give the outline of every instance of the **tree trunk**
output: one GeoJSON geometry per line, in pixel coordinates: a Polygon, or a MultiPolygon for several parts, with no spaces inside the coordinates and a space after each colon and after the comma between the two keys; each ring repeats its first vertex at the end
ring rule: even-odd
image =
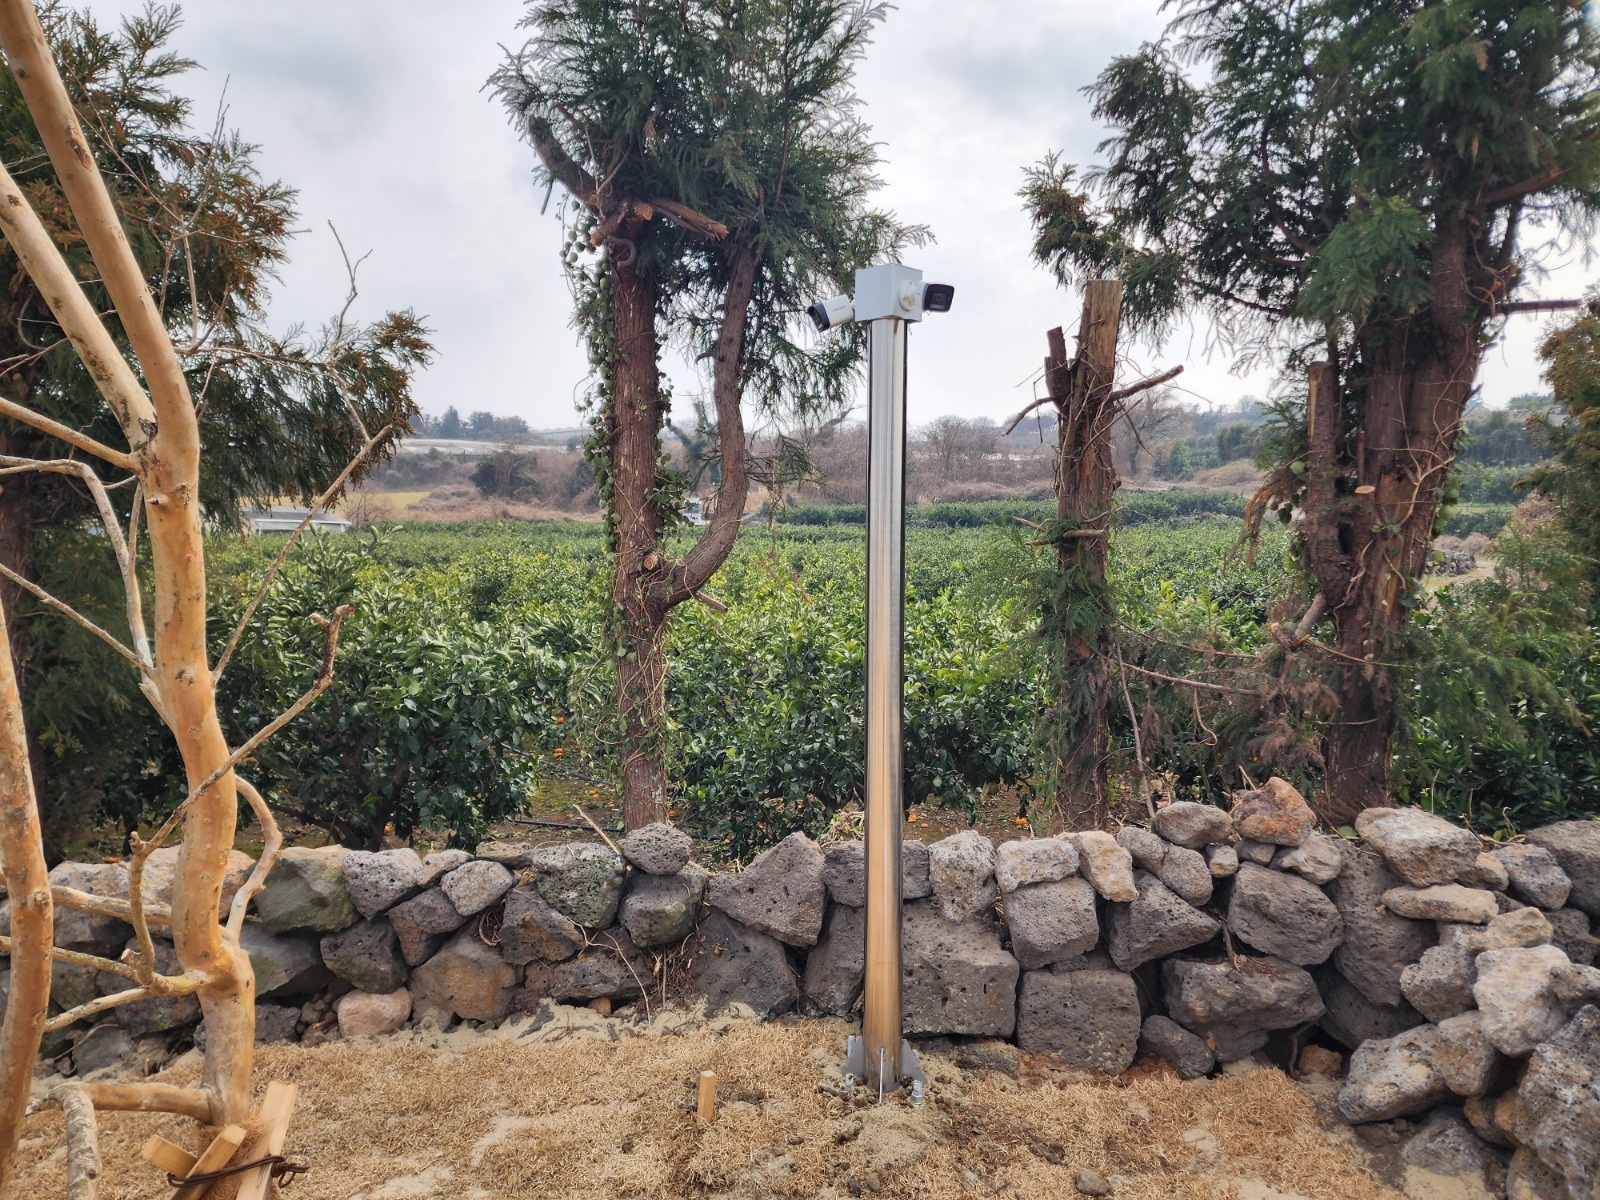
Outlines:
{"type": "Polygon", "coordinates": [[[51,977],[50,947],[53,941],[53,911],[20,701],[5,618],[8,612],[0,612],[0,864],[11,902],[9,994],[0,1035],[0,1193],[4,1192],[30,1094],[33,1073],[47,1015],[51,977]]]}
{"type": "Polygon", "coordinates": [[[1431,272],[1433,301],[1424,314],[1398,329],[1390,325],[1361,338],[1358,385],[1362,391],[1359,424],[1350,428],[1333,369],[1326,363],[1312,365],[1308,398],[1306,542],[1313,571],[1328,602],[1341,658],[1338,682],[1340,706],[1327,734],[1327,786],[1320,813],[1331,825],[1348,824],[1363,808],[1388,805],[1391,756],[1397,715],[1392,662],[1411,611],[1414,589],[1426,567],[1441,490],[1448,476],[1481,355],[1480,322],[1467,280],[1468,232],[1446,224],[1437,232],[1431,272]]]}
{"type": "Polygon", "coordinates": [[[664,414],[660,398],[655,287],[631,266],[617,265],[611,270],[614,347],[609,443],[612,492],[610,509],[615,525],[615,570],[612,601],[619,627],[616,696],[622,736],[621,768],[624,824],[629,830],[666,818],[667,798],[663,746],[665,703],[665,598],[651,583],[664,562],[659,543],[666,519],[656,504],[659,439],[664,414]]]}
{"type": "Polygon", "coordinates": [[[1106,588],[1109,531],[1116,479],[1111,436],[1114,414],[1109,403],[1113,382],[1123,286],[1120,281],[1098,280],[1087,283],[1079,333],[1079,351],[1066,389],[1064,338],[1052,330],[1048,387],[1057,400],[1059,439],[1056,540],[1060,591],[1047,618],[1054,627],[1052,653],[1057,656],[1055,709],[1050,726],[1049,750],[1055,774],[1057,815],[1072,829],[1098,828],[1108,813],[1107,715],[1111,683],[1109,660],[1112,618],[1106,588]]]}

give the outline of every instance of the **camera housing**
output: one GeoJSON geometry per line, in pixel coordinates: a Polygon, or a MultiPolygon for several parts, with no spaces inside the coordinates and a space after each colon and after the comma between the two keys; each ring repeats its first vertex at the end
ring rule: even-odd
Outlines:
{"type": "Polygon", "coordinates": [[[936,283],[928,283],[923,287],[921,305],[924,312],[945,313],[951,309],[955,290],[953,285],[936,283]]]}
{"type": "Polygon", "coordinates": [[[855,316],[852,298],[846,295],[840,295],[811,305],[805,310],[819,332],[823,332],[851,322],[855,316]]]}

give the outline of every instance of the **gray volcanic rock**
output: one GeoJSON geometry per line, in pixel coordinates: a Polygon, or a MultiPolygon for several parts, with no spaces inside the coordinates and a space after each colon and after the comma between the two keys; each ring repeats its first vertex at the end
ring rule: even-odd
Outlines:
{"type": "MultiPolygon", "coordinates": [[[[99,954],[118,953],[132,935],[132,926],[119,919],[57,905],[54,910],[53,941],[56,946],[99,954]]],[[[129,893],[127,864],[93,864],[61,862],[49,871],[48,882],[53,887],[66,887],[98,897],[126,899],[129,893]]],[[[9,919],[0,933],[9,934],[9,919]]]]}
{"type": "Polygon", "coordinates": [[[1064,878],[1055,881],[1025,885],[1008,893],[1004,901],[1006,922],[1011,934],[1013,952],[1023,969],[1033,969],[1092,950],[1100,938],[1095,893],[1089,882],[1079,878],[1064,878]]]}
{"type": "Polygon", "coordinates": [[[1274,855],[1272,866],[1280,870],[1292,871],[1316,885],[1326,885],[1336,878],[1342,869],[1344,861],[1338,839],[1314,832],[1301,846],[1281,849],[1274,855]]]}
{"type": "Polygon", "coordinates": [[[362,991],[380,994],[392,992],[405,984],[410,974],[401,951],[398,936],[387,917],[380,916],[365,920],[343,931],[324,935],[319,946],[322,961],[334,975],[362,991]]]}
{"type": "Polygon", "coordinates": [[[852,1011],[862,991],[864,972],[865,917],[863,908],[836,904],[830,907],[820,939],[807,955],[803,984],[804,997],[820,1012],[836,1016],[846,1016],[852,1011]]]}
{"type": "Polygon", "coordinates": [[[1365,1042],[1352,1053],[1347,1080],[1336,1102],[1341,1115],[1353,1123],[1387,1120],[1425,1111],[1446,1098],[1450,1091],[1437,1067],[1438,1035],[1436,1026],[1426,1024],[1389,1039],[1365,1042]]]}
{"type": "Polygon", "coordinates": [[[902,873],[902,900],[907,901],[932,896],[929,847],[919,840],[907,840],[902,843],[901,853],[902,873]]]}
{"type": "MultiPolygon", "coordinates": [[[[513,871],[523,870],[531,866],[536,848],[531,843],[511,841],[492,840],[479,843],[472,857],[500,864],[513,871]]],[[[434,878],[442,877],[448,871],[440,871],[434,878]]],[[[453,870],[464,863],[457,863],[448,870],[453,870]]]]}
{"type": "Polygon", "coordinates": [[[1169,1016],[1193,1032],[1218,1039],[1227,1034],[1248,1034],[1293,1027],[1318,1018],[1326,1011],[1313,979],[1302,967],[1274,958],[1250,958],[1239,968],[1227,960],[1207,962],[1170,959],[1161,966],[1169,1016]]]}
{"type": "Polygon", "coordinates": [[[1069,839],[1078,850],[1080,859],[1079,871],[1094,887],[1097,893],[1108,900],[1126,903],[1134,901],[1138,894],[1134,883],[1132,856],[1111,835],[1102,831],[1095,830],[1068,834],[1069,839]]]}
{"type": "Polygon", "coordinates": [[[1369,808],[1360,813],[1355,820],[1356,833],[1379,853],[1390,870],[1415,888],[1452,883],[1472,872],[1479,849],[1478,838],[1469,831],[1444,819],[1415,808],[1369,808]]]}
{"type": "Polygon", "coordinates": [[[1545,1164],[1561,1174],[1574,1197],[1600,1196],[1600,1008],[1591,1005],[1581,1009],[1571,1022],[1534,1050],[1518,1090],[1511,1126],[1517,1140],[1534,1150],[1545,1164]]]}
{"type": "Polygon", "coordinates": [[[1600,948],[1600,940],[1591,933],[1589,916],[1578,909],[1565,908],[1545,914],[1552,928],[1552,943],[1562,949],[1575,964],[1590,965],[1594,963],[1600,948]]]}
{"type": "Polygon", "coordinates": [[[455,869],[443,877],[439,886],[456,909],[465,917],[474,916],[499,902],[515,883],[515,876],[501,863],[484,860],[476,860],[455,869]]]}
{"type": "Polygon", "coordinates": [[[1017,1045],[1025,1051],[1054,1055],[1070,1066],[1116,1075],[1131,1066],[1137,1054],[1141,1029],[1139,994],[1131,976],[1119,971],[1091,968],[1067,972],[1029,971],[1022,976],[1016,1023],[1017,1045]]]}
{"type": "Polygon", "coordinates": [[[537,959],[552,962],[566,961],[580,952],[586,944],[585,932],[576,922],[550,905],[534,884],[520,884],[507,893],[499,933],[501,956],[514,965],[524,965],[537,959]]]}
{"type": "Polygon", "coordinates": [[[1408,1029],[1425,1023],[1426,1019],[1405,1001],[1395,1006],[1377,1005],[1328,964],[1318,971],[1317,982],[1326,1010],[1319,1023],[1320,1027],[1343,1046],[1351,1050],[1370,1039],[1391,1038],[1408,1029]]]}
{"type": "Polygon", "coordinates": [[[1016,959],[1002,949],[997,926],[981,917],[954,924],[943,917],[935,901],[922,901],[905,905],[902,923],[902,950],[904,1026],[906,1034],[923,1036],[950,1035],[1010,1037],[1016,1024],[1016,992],[1019,969],[1016,959]]]}
{"type": "Polygon", "coordinates": [[[1213,845],[1206,848],[1206,857],[1208,868],[1214,879],[1233,877],[1241,864],[1236,849],[1230,845],[1213,845]]]}
{"type": "Polygon", "coordinates": [[[1070,842],[1056,838],[1030,838],[1005,841],[995,848],[995,877],[1001,892],[1008,893],[1029,885],[1047,883],[1065,879],[1076,874],[1079,866],[1078,850],[1070,842]]]}
{"type": "Polygon", "coordinates": [[[690,972],[695,990],[706,998],[708,1012],[719,1012],[735,1004],[745,1004],[759,1016],[771,1016],[794,1009],[800,995],[799,983],[783,944],[771,936],[745,926],[721,912],[713,911],[702,925],[696,938],[691,941],[690,972]]]}
{"type": "Polygon", "coordinates": [[[313,935],[279,935],[270,933],[254,922],[246,922],[241,930],[240,947],[250,959],[256,982],[256,994],[261,997],[307,995],[318,991],[329,983],[332,976],[319,953],[318,938],[313,935]]]}
{"type": "Polygon", "coordinates": [[[1153,1015],[1144,1020],[1138,1040],[1138,1051],[1158,1057],[1170,1064],[1185,1079],[1199,1078],[1209,1074],[1216,1064],[1215,1055],[1202,1039],[1165,1016],[1153,1015]]]}
{"type": "Polygon", "coordinates": [[[439,952],[412,972],[409,988],[415,1009],[419,1015],[430,1013],[437,1017],[447,1014],[478,1021],[498,1020],[508,1015],[519,972],[479,938],[475,926],[458,931],[439,952]]]}
{"type": "Polygon", "coordinates": [[[1249,864],[1242,865],[1234,882],[1228,910],[1228,923],[1232,933],[1254,948],[1302,966],[1321,963],[1329,957],[1343,940],[1344,922],[1337,908],[1317,886],[1301,877],[1249,864]]]}
{"type": "Polygon", "coordinates": [[[859,908],[865,906],[865,873],[864,842],[859,839],[825,846],[824,851],[823,883],[833,903],[859,908]]]}
{"type": "Polygon", "coordinates": [[[1566,904],[1584,911],[1593,916],[1600,916],[1600,822],[1589,820],[1568,820],[1536,829],[1526,835],[1525,842],[1547,849],[1570,879],[1571,887],[1566,904]]]}
{"type": "Polygon", "coordinates": [[[1130,904],[1115,904],[1108,906],[1106,939],[1111,958],[1120,970],[1130,971],[1145,963],[1207,942],[1221,931],[1221,922],[1189,905],[1148,872],[1140,871],[1135,876],[1135,900],[1130,904]]]}
{"type": "Polygon", "coordinates": [[[664,822],[655,822],[630,832],[620,840],[619,847],[625,859],[637,869],[647,874],[657,876],[672,876],[680,873],[689,861],[693,843],[688,834],[664,822]]]}
{"type": "Polygon", "coordinates": [[[1501,1052],[1513,1057],[1526,1056],[1541,1042],[1551,1037],[1567,1023],[1570,1007],[1557,992],[1557,982],[1571,965],[1564,954],[1554,946],[1487,950],[1476,958],[1477,979],[1472,990],[1482,1015],[1485,1035],[1501,1052]]]}
{"type": "Polygon", "coordinates": [[[344,856],[341,865],[346,889],[352,902],[363,917],[372,917],[417,893],[422,888],[423,862],[410,847],[378,852],[351,851],[344,856]]]}
{"type": "Polygon", "coordinates": [[[1566,905],[1573,883],[1549,849],[1537,844],[1513,844],[1495,850],[1491,855],[1504,869],[1508,878],[1508,889],[1517,897],[1544,909],[1559,909],[1566,905]]]}
{"type": "Polygon", "coordinates": [[[359,915],[346,886],[342,864],[349,851],[339,845],[317,848],[290,847],[282,851],[254,905],[264,927],[274,933],[298,931],[333,932],[354,924],[359,915]]]}
{"type": "Polygon", "coordinates": [[[444,936],[460,928],[466,921],[439,887],[433,887],[389,910],[386,915],[397,937],[402,955],[407,965],[415,967],[432,957],[442,944],[444,936]]]}
{"type": "Polygon", "coordinates": [[[1402,1002],[1401,975],[1405,967],[1419,959],[1423,951],[1435,943],[1438,935],[1434,924],[1402,919],[1381,909],[1382,895],[1401,882],[1385,868],[1376,852],[1352,842],[1340,842],[1345,865],[1339,876],[1328,885],[1328,893],[1345,921],[1344,943],[1334,952],[1333,962],[1341,974],[1376,1004],[1392,1007],[1402,1002]]]}
{"type": "Polygon", "coordinates": [[[624,860],[607,846],[597,843],[570,843],[539,848],[533,856],[534,884],[549,904],[585,928],[602,930],[613,922],[620,902],[625,873],[624,860]]]}
{"type": "Polygon", "coordinates": [[[674,944],[681,941],[693,931],[695,918],[709,878],[709,872],[690,863],[675,876],[641,875],[635,878],[621,906],[619,920],[637,946],[646,947],[674,944]]]}
{"type": "Polygon", "coordinates": [[[1232,816],[1226,811],[1216,806],[1183,801],[1177,801],[1165,808],[1157,810],[1151,822],[1153,830],[1168,842],[1191,849],[1198,850],[1207,845],[1232,843],[1236,838],[1232,816]]]}
{"type": "Polygon", "coordinates": [[[971,829],[961,831],[929,846],[930,878],[933,892],[946,919],[957,923],[989,910],[996,896],[994,847],[984,835],[971,829]]]}
{"type": "Polygon", "coordinates": [[[1479,924],[1486,924],[1500,913],[1493,893],[1452,883],[1419,888],[1399,887],[1385,892],[1382,901],[1384,908],[1395,915],[1415,920],[1429,920],[1479,924]]]}
{"type": "Polygon", "coordinates": [[[650,960],[634,946],[624,929],[599,933],[577,957],[558,963],[550,963],[534,960],[526,968],[522,987],[517,990],[512,1005],[519,1011],[533,1011],[544,997],[560,1001],[586,1001],[604,997],[617,1001],[636,999],[653,981],[653,968],[650,960]]]}
{"type": "Polygon", "coordinates": [[[1482,1014],[1474,1010],[1438,1022],[1434,1065],[1448,1088],[1458,1096],[1469,1098],[1486,1094],[1494,1085],[1506,1062],[1484,1032],[1482,1014]]]}
{"type": "Polygon", "coordinates": [[[813,946],[820,935],[827,893],[823,883],[824,856],[816,843],[802,833],[793,833],[759,856],[740,872],[713,874],[708,887],[708,902],[738,922],[795,946],[813,946]]]}
{"type": "Polygon", "coordinates": [[[1430,1021],[1439,1022],[1464,1012],[1474,1006],[1473,986],[1477,979],[1474,956],[1462,945],[1447,946],[1441,945],[1426,950],[1418,962],[1410,965],[1402,972],[1401,989],[1407,1001],[1430,1021]]]}

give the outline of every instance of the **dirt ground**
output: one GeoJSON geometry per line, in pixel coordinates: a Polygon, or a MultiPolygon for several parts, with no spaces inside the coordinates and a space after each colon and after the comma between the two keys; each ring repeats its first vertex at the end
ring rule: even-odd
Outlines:
{"type": "MultiPolygon", "coordinates": [[[[1162,1065],[1141,1064],[1115,1080],[1097,1079],[1028,1057],[1015,1077],[993,1070],[964,1071],[936,1053],[923,1056],[930,1082],[924,1103],[843,1096],[838,1070],[848,1026],[840,1021],[795,1020],[761,1024],[731,1015],[710,1020],[677,1008],[627,1020],[555,1006],[488,1031],[423,1032],[317,1046],[262,1046],[256,1078],[295,1080],[302,1095],[285,1152],[313,1168],[286,1193],[290,1200],[584,1200],[617,1197],[887,1197],[1075,1198],[1079,1170],[1099,1171],[1118,1200],[1472,1200],[1483,1194],[1452,1178],[1399,1173],[1392,1161],[1382,1162],[1331,1113],[1334,1081],[1298,1084],[1273,1068],[1242,1064],[1216,1080],[1183,1082],[1162,1065]],[[694,1111],[695,1080],[705,1067],[719,1075],[719,1109],[714,1123],[702,1127],[694,1111]]],[[[138,1159],[138,1148],[153,1131],[194,1146],[194,1126],[177,1118],[107,1113],[100,1125],[103,1200],[131,1200],[170,1195],[156,1169],[138,1159]]],[[[52,1110],[28,1118],[12,1200],[64,1195],[62,1117],[52,1110]]],[[[162,1076],[176,1083],[195,1080],[200,1062],[191,1052],[162,1076]]]]}

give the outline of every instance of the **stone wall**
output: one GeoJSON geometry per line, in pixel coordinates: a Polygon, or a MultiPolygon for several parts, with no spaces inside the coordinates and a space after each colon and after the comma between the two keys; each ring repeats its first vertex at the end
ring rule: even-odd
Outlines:
{"type": "MultiPolygon", "coordinates": [[[[1160,810],[1149,826],[992,844],[972,830],[930,845],[907,842],[903,858],[904,1029],[917,1039],[1001,1039],[1083,1069],[1116,1074],[1148,1054],[1190,1079],[1256,1053],[1291,1067],[1306,1046],[1337,1044],[1351,1055],[1337,1106],[1355,1124],[1424,1118],[1404,1151],[1408,1162],[1434,1171],[1478,1171],[1516,1200],[1600,1200],[1600,986],[1594,918],[1600,917],[1600,822],[1564,821],[1487,852],[1471,832],[1416,809],[1371,809],[1358,819],[1356,840],[1318,834],[1302,796],[1280,779],[1234,797],[1231,811],[1185,802],[1160,810]]],[[[703,996],[712,1010],[742,1003],[758,1013],[852,1014],[862,991],[864,871],[859,841],[823,846],[794,834],[737,872],[711,873],[690,862],[691,839],[664,825],[624,837],[621,858],[604,844],[484,843],[475,853],[290,848],[272,874],[243,940],[258,974],[258,1036],[264,1041],[381,1034],[424,1021],[494,1023],[552,1000],[620,1007],[662,987],[663,963],[679,964],[675,990],[703,996]]],[[[191,998],[128,1005],[90,1032],[55,1044],[81,1074],[170,1041],[199,1014],[191,998]]],[[[115,956],[132,932],[114,919],[59,912],[58,944],[115,956]]],[[[95,894],[126,895],[122,865],[62,864],[51,878],[95,894]]],[[[72,966],[57,967],[53,1003],[59,1010],[123,984],[72,966]]],[[[174,852],[160,851],[146,876],[147,897],[170,897],[174,852]]],[[[236,889],[250,863],[240,854],[227,883],[236,889]]]]}

